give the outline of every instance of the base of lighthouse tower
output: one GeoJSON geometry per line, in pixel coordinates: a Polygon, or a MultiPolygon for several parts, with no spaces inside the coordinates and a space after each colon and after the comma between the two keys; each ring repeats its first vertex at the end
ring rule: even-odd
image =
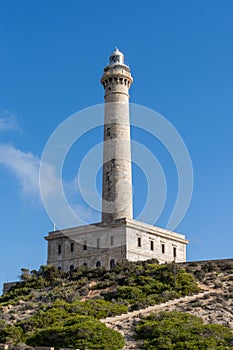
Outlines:
{"type": "Polygon", "coordinates": [[[47,263],[53,265],[62,271],[69,271],[81,266],[92,268],[98,267],[113,268],[118,262],[126,260],[133,261],[155,259],[162,263],[174,261],[181,262],[186,262],[186,246],[188,242],[184,235],[138,221],[133,219],[132,190],[132,179],[130,137],[129,94],[129,90],[133,80],[129,68],[124,62],[124,56],[117,48],[110,57],[108,66],[104,67],[104,73],[101,80],[105,93],[104,137],[102,187],[102,222],[50,232],[46,238],[48,245],[48,256],[47,263]]]}
{"type": "Polygon", "coordinates": [[[99,223],[50,232],[46,239],[48,242],[48,259],[47,263],[55,266],[62,271],[67,271],[72,270],[80,266],[85,266],[92,268],[103,266],[108,269],[114,267],[116,263],[124,260],[133,261],[156,259],[161,263],[174,261],[179,262],[186,262],[186,246],[188,242],[184,235],[138,221],[122,218],[110,223],[99,222],[99,223]]]}

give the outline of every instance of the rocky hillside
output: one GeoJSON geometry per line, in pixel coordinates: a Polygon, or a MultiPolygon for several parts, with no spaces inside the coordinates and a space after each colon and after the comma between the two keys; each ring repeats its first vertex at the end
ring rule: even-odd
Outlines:
{"type": "MultiPolygon", "coordinates": [[[[233,260],[219,260],[217,261],[208,261],[188,263],[181,266],[194,276],[200,289],[200,292],[191,296],[187,296],[162,303],[123,315],[109,318],[102,320],[107,326],[121,333],[124,337],[126,341],[125,349],[141,349],[143,340],[135,341],[135,330],[145,316],[162,312],[170,312],[177,311],[183,313],[188,313],[202,319],[205,324],[218,324],[229,327],[233,332],[233,260]]],[[[213,349],[220,349],[220,347],[213,347],[213,349]]],[[[230,343],[232,343],[233,337],[230,343]]]]}
{"type": "Polygon", "coordinates": [[[69,273],[63,273],[50,266],[44,266],[38,271],[33,271],[29,274],[22,275],[22,281],[0,298],[1,317],[0,326],[0,342],[13,347],[20,344],[21,349],[31,346],[39,345],[61,347],[70,347],[84,349],[164,349],[164,339],[167,338],[167,349],[208,349],[228,349],[232,338],[233,320],[233,259],[213,262],[190,263],[182,266],[172,264],[160,265],[155,261],[131,263],[123,263],[108,272],[101,268],[90,270],[83,267],[69,273]],[[196,332],[198,340],[188,338],[183,329],[176,333],[176,338],[171,338],[171,334],[165,336],[164,330],[156,328],[156,333],[163,332],[163,344],[160,348],[159,339],[147,339],[143,328],[150,329],[150,335],[158,325],[157,318],[159,317],[159,325],[166,324],[165,330],[169,329],[168,325],[187,324],[181,320],[186,318],[187,313],[193,315],[190,324],[195,325],[195,330],[189,330],[188,334],[196,332]],[[179,346],[180,339],[186,339],[186,345],[179,346]],[[204,343],[197,345],[190,346],[202,338],[204,343]],[[215,324],[219,324],[221,328],[213,328],[215,324]],[[111,338],[111,347],[108,346],[111,338]]]}

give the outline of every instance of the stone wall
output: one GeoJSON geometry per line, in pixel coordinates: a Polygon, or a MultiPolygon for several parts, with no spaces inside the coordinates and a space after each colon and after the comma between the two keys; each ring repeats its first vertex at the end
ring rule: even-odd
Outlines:
{"type": "Polygon", "coordinates": [[[12,287],[16,285],[18,283],[16,282],[6,282],[8,283],[4,283],[3,286],[3,294],[7,293],[10,289],[12,287]]]}
{"type": "Polygon", "coordinates": [[[50,232],[46,238],[48,241],[48,264],[52,264],[63,271],[68,271],[84,265],[91,268],[102,266],[108,269],[119,261],[124,260],[134,261],[155,258],[162,262],[176,261],[177,262],[185,262],[186,258],[186,247],[187,241],[183,235],[137,221],[125,219],[120,219],[108,224],[104,223],[100,223],[68,229],[61,231],[50,232]]]}
{"type": "Polygon", "coordinates": [[[183,235],[163,229],[134,220],[133,221],[128,222],[127,231],[127,259],[131,261],[144,260],[155,258],[161,263],[174,261],[179,262],[186,262],[186,246],[188,242],[183,235]]]}
{"type": "Polygon", "coordinates": [[[73,228],[60,231],[50,232],[48,237],[45,238],[48,240],[48,258],[47,263],[55,266],[63,271],[69,271],[70,269],[85,265],[90,268],[94,268],[100,266],[102,266],[108,269],[118,261],[125,258],[125,237],[126,237],[125,233],[126,229],[124,225],[121,225],[121,221],[117,224],[107,225],[102,223],[73,228]]]}

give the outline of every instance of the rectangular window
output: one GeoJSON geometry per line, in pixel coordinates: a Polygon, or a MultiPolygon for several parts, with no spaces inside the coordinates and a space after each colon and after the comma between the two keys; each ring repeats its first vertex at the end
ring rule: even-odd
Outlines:
{"type": "Polygon", "coordinates": [[[58,254],[61,254],[61,244],[59,244],[58,247],[58,254]]]}
{"type": "Polygon", "coordinates": [[[114,236],[111,236],[111,242],[110,243],[112,247],[114,244],[114,236]]]}
{"type": "Polygon", "coordinates": [[[138,247],[141,247],[141,237],[138,237],[138,247]]]}
{"type": "Polygon", "coordinates": [[[154,241],[151,240],[150,243],[150,248],[153,252],[154,248],[154,241]]]}
{"type": "Polygon", "coordinates": [[[177,252],[176,251],[176,247],[173,247],[173,257],[176,258],[177,252]]]}
{"type": "Polygon", "coordinates": [[[87,250],[87,241],[84,241],[83,246],[83,250],[87,250]]]}
{"type": "Polygon", "coordinates": [[[70,245],[70,252],[74,252],[74,244],[73,241],[70,245]]]}
{"type": "Polygon", "coordinates": [[[164,255],[165,251],[165,244],[163,242],[161,245],[162,252],[164,255]]]}
{"type": "Polygon", "coordinates": [[[100,246],[100,238],[98,238],[97,241],[97,247],[99,250],[100,246]]]}

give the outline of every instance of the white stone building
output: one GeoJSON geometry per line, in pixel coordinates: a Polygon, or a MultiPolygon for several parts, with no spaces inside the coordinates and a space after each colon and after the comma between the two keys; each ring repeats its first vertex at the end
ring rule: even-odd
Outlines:
{"type": "Polygon", "coordinates": [[[186,262],[186,246],[188,242],[183,235],[137,221],[133,220],[132,199],[132,181],[130,135],[129,100],[129,89],[133,80],[128,66],[124,64],[124,56],[117,48],[110,57],[109,64],[105,69],[101,82],[105,90],[104,138],[102,188],[102,222],[98,223],[51,232],[45,238],[48,242],[48,264],[52,264],[62,271],[72,270],[79,266],[98,267],[103,266],[107,268],[113,267],[118,261],[126,259],[132,261],[155,258],[162,262],[172,261],[181,262],[186,262]]]}

